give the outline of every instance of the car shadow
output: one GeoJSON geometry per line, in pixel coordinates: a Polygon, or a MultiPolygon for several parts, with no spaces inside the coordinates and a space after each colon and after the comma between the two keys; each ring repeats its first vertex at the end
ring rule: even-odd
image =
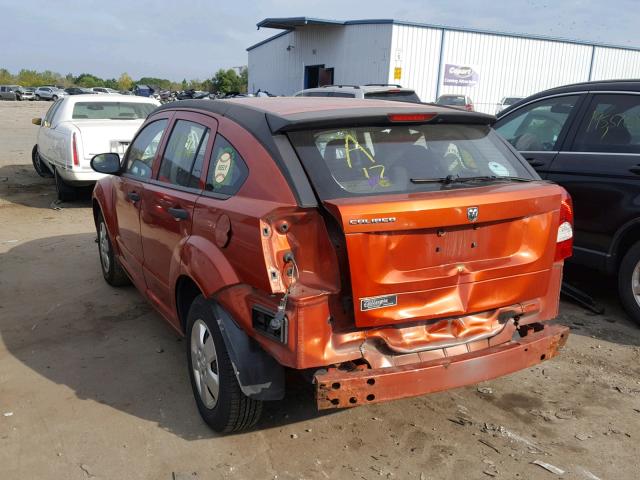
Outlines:
{"type": "Polygon", "coordinates": [[[86,208],[91,203],[91,195],[93,187],[83,187],[77,190],[79,194],[76,201],[70,202],[61,202],[57,201],[54,178],[41,178],[31,165],[21,164],[17,165],[8,165],[0,166],[0,206],[4,204],[16,204],[36,208],[49,208],[53,209],[66,208],[86,208]]]}
{"type": "Polygon", "coordinates": [[[563,296],[560,310],[559,321],[571,328],[572,334],[587,336],[601,340],[625,345],[640,346],[640,325],[631,320],[623,309],[618,298],[616,278],[585,267],[567,262],[565,266],[565,281],[582,292],[590,296],[596,304],[604,309],[604,313],[597,314],[569,299],[563,296]]]}
{"type": "MultiPolygon", "coordinates": [[[[200,418],[192,395],[186,364],[185,343],[144,300],[134,287],[114,288],[107,285],[100,272],[94,234],[77,234],[44,238],[17,245],[0,255],[0,354],[3,344],[8,352],[25,366],[53,383],[70,388],[77,398],[100,403],[156,424],[165,430],[187,440],[217,437],[200,418]]],[[[262,419],[255,429],[268,429],[325,416],[316,410],[311,386],[292,375],[287,375],[287,396],[282,401],[266,402],[262,419]]]]}

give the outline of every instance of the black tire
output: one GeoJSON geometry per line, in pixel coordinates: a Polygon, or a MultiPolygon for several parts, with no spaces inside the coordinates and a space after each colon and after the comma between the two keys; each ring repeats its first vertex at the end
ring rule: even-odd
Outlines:
{"type": "Polygon", "coordinates": [[[35,96],[35,100],[40,101],[41,99],[41,98],[37,93],[35,96]]]}
{"type": "Polygon", "coordinates": [[[114,253],[110,237],[102,214],[98,215],[97,227],[98,243],[98,250],[101,269],[104,278],[107,283],[112,286],[117,287],[129,285],[131,282],[114,253]],[[103,248],[107,258],[107,262],[103,257],[103,248]]]}
{"type": "Polygon", "coordinates": [[[622,259],[618,272],[618,290],[621,303],[626,312],[630,318],[640,325],[640,304],[634,293],[635,289],[640,300],[640,278],[634,278],[634,271],[637,267],[640,272],[640,242],[637,242],[629,249],[622,259]]]}
{"type": "MultiPolygon", "coordinates": [[[[187,365],[194,397],[200,414],[205,422],[215,431],[221,433],[237,432],[251,428],[258,422],[262,412],[262,401],[254,400],[244,395],[240,388],[211,304],[200,294],[192,303],[187,317],[186,342],[187,365]],[[209,341],[213,340],[215,348],[215,368],[218,379],[218,394],[214,406],[208,406],[204,403],[198,388],[194,370],[197,363],[192,363],[192,356],[197,354],[196,350],[192,351],[192,338],[194,326],[201,321],[206,324],[209,341]]],[[[213,368],[213,363],[206,364],[206,359],[204,368],[213,368]]]]}
{"type": "Polygon", "coordinates": [[[70,202],[76,200],[78,192],[76,188],[67,184],[62,177],[58,174],[57,170],[54,170],[54,174],[56,190],[58,200],[65,202],[70,202]]]}
{"type": "Polygon", "coordinates": [[[57,95],[53,95],[52,97],[52,101],[54,101],[54,102],[58,100],[58,96],[57,95]]]}
{"type": "Polygon", "coordinates": [[[41,158],[38,153],[37,145],[34,145],[32,152],[32,162],[34,169],[39,176],[45,178],[53,178],[54,176],[53,174],[46,164],[44,164],[41,158]]]}

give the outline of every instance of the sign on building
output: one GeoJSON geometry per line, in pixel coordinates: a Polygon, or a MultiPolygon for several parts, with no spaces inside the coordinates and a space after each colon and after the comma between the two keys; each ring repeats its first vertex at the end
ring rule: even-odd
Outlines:
{"type": "Polygon", "coordinates": [[[479,75],[472,67],[450,64],[445,64],[444,79],[443,84],[446,86],[475,86],[479,80],[479,75]]]}

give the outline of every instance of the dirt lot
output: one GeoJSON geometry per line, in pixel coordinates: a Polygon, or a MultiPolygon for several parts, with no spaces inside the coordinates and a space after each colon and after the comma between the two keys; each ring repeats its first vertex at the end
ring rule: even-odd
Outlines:
{"type": "Polygon", "coordinates": [[[183,344],[132,288],[116,290],[107,286],[101,277],[88,199],[53,210],[55,196],[52,181],[38,178],[30,165],[30,154],[37,132],[29,118],[43,115],[49,104],[0,102],[0,477],[4,479],[273,479],[375,479],[507,478],[636,479],[640,470],[640,329],[626,319],[615,300],[610,281],[582,272],[573,274],[607,307],[604,315],[593,315],[570,303],[562,302],[560,321],[572,327],[572,335],[561,356],[538,367],[480,385],[428,396],[321,415],[314,411],[311,392],[299,384],[292,384],[285,401],[269,404],[263,419],[255,431],[226,437],[216,436],[200,420],[190,391],[183,344]],[[567,472],[559,476],[531,463],[539,459],[567,472]]]}

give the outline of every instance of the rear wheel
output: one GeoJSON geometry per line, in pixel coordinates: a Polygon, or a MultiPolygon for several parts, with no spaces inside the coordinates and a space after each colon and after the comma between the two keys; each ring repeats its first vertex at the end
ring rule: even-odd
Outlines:
{"type": "Polygon", "coordinates": [[[618,273],[618,290],[622,305],[631,319],[640,324],[640,242],[637,242],[629,249],[623,258],[618,273]]]}
{"type": "Polygon", "coordinates": [[[46,164],[45,165],[39,155],[37,145],[34,145],[32,152],[32,161],[34,169],[39,176],[45,178],[52,178],[54,176],[46,164]]]}
{"type": "Polygon", "coordinates": [[[109,285],[117,287],[130,284],[130,281],[116,256],[114,254],[111,242],[105,222],[101,212],[98,218],[97,226],[98,240],[98,246],[102,273],[104,278],[109,285]]]}
{"type": "Polygon", "coordinates": [[[41,101],[41,98],[37,93],[35,96],[35,99],[39,101],[40,99],[41,101]]]}
{"type": "Polygon", "coordinates": [[[65,182],[56,169],[54,172],[55,183],[57,196],[58,200],[63,202],[67,202],[76,200],[77,196],[77,189],[70,185],[65,182]]]}
{"type": "Polygon", "coordinates": [[[58,96],[57,95],[53,95],[52,97],[52,101],[56,101],[58,100],[58,96]]]}
{"type": "Polygon", "coordinates": [[[187,360],[192,388],[198,409],[203,419],[213,430],[222,433],[244,430],[254,426],[259,419],[262,411],[262,402],[249,398],[241,391],[223,338],[211,306],[200,294],[191,305],[187,320],[187,360]]]}

